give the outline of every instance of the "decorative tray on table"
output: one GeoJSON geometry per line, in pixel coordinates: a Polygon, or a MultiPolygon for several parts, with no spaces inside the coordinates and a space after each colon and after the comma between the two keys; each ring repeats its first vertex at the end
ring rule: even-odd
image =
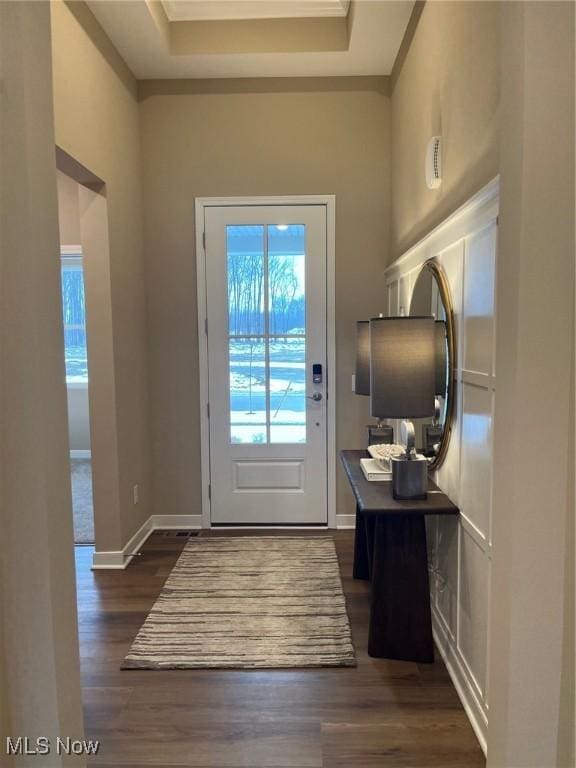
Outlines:
{"type": "Polygon", "coordinates": [[[403,455],[406,451],[405,447],[397,444],[375,444],[368,446],[367,450],[372,458],[376,463],[381,472],[391,473],[392,469],[391,464],[391,458],[394,456],[398,456],[403,455]]]}

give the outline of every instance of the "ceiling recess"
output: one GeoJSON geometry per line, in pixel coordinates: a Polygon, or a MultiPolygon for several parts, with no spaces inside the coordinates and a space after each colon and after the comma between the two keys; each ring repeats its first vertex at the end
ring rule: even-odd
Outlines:
{"type": "Polygon", "coordinates": [[[171,22],[186,21],[232,20],[299,18],[315,18],[346,17],[350,6],[350,0],[161,0],[167,17],[171,22]]]}
{"type": "MultiPolygon", "coordinates": [[[[209,19],[169,21],[160,0],[84,0],[122,57],[137,79],[172,79],[384,76],[390,74],[414,6],[414,0],[357,0],[349,4],[349,15],[279,19],[209,19]]],[[[247,0],[209,0],[210,8],[230,4],[236,7],[248,5],[247,0]]],[[[296,5],[309,9],[320,6],[318,0],[288,0],[292,11],[296,5]]],[[[180,0],[176,3],[166,0],[166,6],[176,5],[182,13],[185,6],[199,6],[207,3],[180,0]]],[[[252,5],[270,8],[270,0],[251,0],[252,5]]],[[[329,0],[331,4],[346,8],[342,1],[329,0]]]]}

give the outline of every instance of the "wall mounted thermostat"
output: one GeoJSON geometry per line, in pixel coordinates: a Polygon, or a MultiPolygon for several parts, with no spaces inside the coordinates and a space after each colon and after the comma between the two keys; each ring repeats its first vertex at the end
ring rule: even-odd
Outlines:
{"type": "Polygon", "coordinates": [[[312,368],[313,380],[313,384],[321,384],[323,380],[322,373],[322,364],[313,364],[312,368]]]}

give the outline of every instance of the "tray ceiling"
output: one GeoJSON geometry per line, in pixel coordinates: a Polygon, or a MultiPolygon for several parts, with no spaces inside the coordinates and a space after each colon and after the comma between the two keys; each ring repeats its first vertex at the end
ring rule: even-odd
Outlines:
{"type": "Polygon", "coordinates": [[[390,75],[414,5],[413,0],[356,0],[349,4],[343,0],[285,0],[281,2],[225,0],[165,0],[87,0],[90,8],[137,79],[293,77],[390,75]],[[242,6],[244,14],[252,13],[257,5],[260,13],[287,12],[286,6],[306,16],[255,18],[229,16],[234,10],[229,6],[242,6]],[[189,13],[205,13],[217,5],[227,17],[191,19],[189,13]],[[170,20],[176,13],[186,18],[170,20]]]}

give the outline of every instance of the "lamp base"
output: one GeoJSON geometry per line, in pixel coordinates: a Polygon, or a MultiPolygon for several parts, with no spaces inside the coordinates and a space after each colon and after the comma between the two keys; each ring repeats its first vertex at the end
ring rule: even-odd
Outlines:
{"type": "Polygon", "coordinates": [[[403,500],[415,500],[427,498],[428,477],[428,463],[424,457],[419,455],[414,456],[409,459],[404,455],[397,457],[392,457],[392,491],[394,499],[403,500]]]}
{"type": "Polygon", "coordinates": [[[368,436],[368,445],[381,444],[392,444],[394,441],[394,431],[392,426],[375,424],[367,424],[368,436]]]}
{"type": "Polygon", "coordinates": [[[423,452],[426,457],[432,457],[436,456],[437,452],[435,448],[441,441],[443,434],[443,427],[434,425],[424,425],[424,441],[423,452]]]}

